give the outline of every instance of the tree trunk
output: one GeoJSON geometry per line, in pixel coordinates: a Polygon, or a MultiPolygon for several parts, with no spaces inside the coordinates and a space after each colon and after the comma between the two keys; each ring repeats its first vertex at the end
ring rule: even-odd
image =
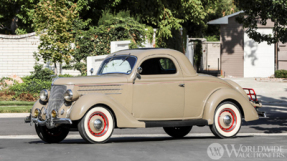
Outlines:
{"type": "Polygon", "coordinates": [[[59,75],[62,75],[62,63],[60,63],[59,66],[59,75]]]}
{"type": "Polygon", "coordinates": [[[20,11],[20,7],[17,2],[16,0],[14,3],[14,15],[15,15],[11,20],[10,28],[11,34],[15,35],[16,34],[16,30],[18,27],[18,17],[16,16],[19,12],[20,11]]]}
{"type": "Polygon", "coordinates": [[[58,75],[57,69],[57,65],[55,61],[54,66],[54,71],[55,75],[58,75]]]}

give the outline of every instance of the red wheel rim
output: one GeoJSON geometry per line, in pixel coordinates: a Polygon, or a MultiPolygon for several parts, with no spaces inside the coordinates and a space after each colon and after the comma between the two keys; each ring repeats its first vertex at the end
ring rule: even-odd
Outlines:
{"type": "Polygon", "coordinates": [[[225,132],[231,132],[236,127],[237,121],[237,117],[235,113],[232,109],[228,108],[224,108],[226,109],[221,110],[219,115],[218,118],[218,124],[221,130],[225,132]],[[221,125],[221,123],[220,119],[224,117],[225,116],[227,115],[222,116],[223,113],[230,114],[230,115],[232,119],[232,121],[228,127],[226,128],[221,125]]]}
{"type": "Polygon", "coordinates": [[[87,123],[89,131],[92,135],[96,137],[100,137],[106,134],[107,131],[109,126],[108,119],[106,115],[104,113],[100,112],[95,112],[91,114],[89,118],[87,123]],[[91,120],[94,117],[100,117],[103,121],[103,125],[104,123],[102,130],[101,128],[100,132],[94,132],[90,126],[91,120]]]}

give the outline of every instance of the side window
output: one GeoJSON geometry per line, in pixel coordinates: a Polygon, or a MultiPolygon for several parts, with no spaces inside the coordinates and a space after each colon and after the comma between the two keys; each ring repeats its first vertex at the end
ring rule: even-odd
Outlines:
{"type": "Polygon", "coordinates": [[[141,65],[142,70],[143,68],[141,75],[151,75],[168,74],[175,74],[177,71],[175,66],[172,60],[168,58],[153,58],[151,59],[145,60],[141,65]]]}

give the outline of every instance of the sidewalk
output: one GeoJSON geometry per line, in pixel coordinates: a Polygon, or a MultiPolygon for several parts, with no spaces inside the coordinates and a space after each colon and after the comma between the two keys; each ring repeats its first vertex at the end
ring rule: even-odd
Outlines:
{"type": "Polygon", "coordinates": [[[287,83],[285,82],[275,82],[269,81],[271,82],[266,82],[256,81],[255,78],[225,78],[232,80],[237,83],[243,88],[253,88],[255,91],[258,97],[259,101],[262,101],[263,105],[278,105],[276,104],[285,105],[287,106],[287,83]]]}
{"type": "Polygon", "coordinates": [[[29,113],[0,113],[0,118],[26,118],[24,117],[29,116],[29,113]]]}

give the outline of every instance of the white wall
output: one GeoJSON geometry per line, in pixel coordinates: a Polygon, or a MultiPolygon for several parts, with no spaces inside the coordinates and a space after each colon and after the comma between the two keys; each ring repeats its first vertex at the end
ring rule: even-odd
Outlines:
{"type": "MultiPolygon", "coordinates": [[[[273,75],[274,73],[274,44],[269,45],[265,42],[258,43],[253,40],[253,39],[249,38],[247,34],[245,32],[244,34],[244,77],[269,77],[273,75]]],[[[271,34],[272,36],[272,29],[259,29],[256,31],[262,34],[271,34]]]]}
{"type": "Polygon", "coordinates": [[[102,62],[107,56],[108,55],[101,55],[99,56],[91,56],[87,57],[87,74],[88,76],[93,75],[97,75],[98,70],[102,62]],[[90,72],[93,67],[93,73],[90,72]]]}
{"type": "MultiPolygon", "coordinates": [[[[30,75],[30,72],[34,70],[33,68],[35,64],[36,61],[33,56],[33,53],[38,51],[38,46],[40,42],[39,38],[40,37],[35,35],[35,33],[29,33],[31,34],[19,35],[1,35],[0,33],[0,78],[3,77],[11,76],[11,75],[15,74],[22,77],[23,76],[30,75]]],[[[77,71],[71,70],[62,70],[62,74],[67,74],[76,75],[81,74],[77,71]]],[[[40,60],[39,64],[44,64],[44,62],[40,60]]]]}
{"type": "Polygon", "coordinates": [[[129,44],[131,43],[130,40],[126,40],[128,41],[111,41],[110,44],[111,49],[111,53],[113,53],[117,51],[128,49],[129,49],[129,44]]]}

